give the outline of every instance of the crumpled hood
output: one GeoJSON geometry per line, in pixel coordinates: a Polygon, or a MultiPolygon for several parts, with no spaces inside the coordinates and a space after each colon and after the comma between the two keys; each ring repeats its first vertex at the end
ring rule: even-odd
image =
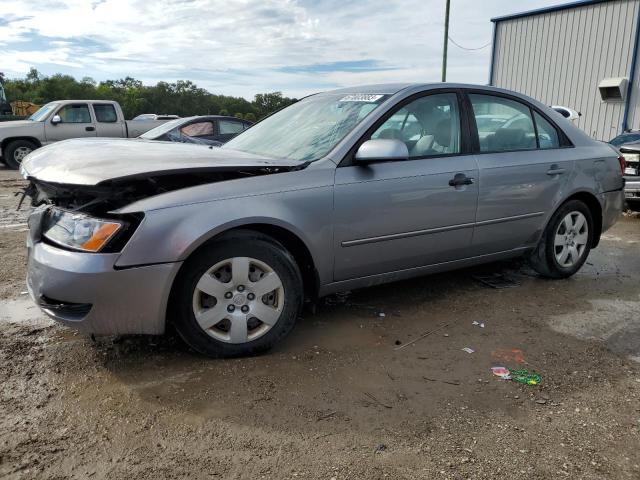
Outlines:
{"type": "Polygon", "coordinates": [[[104,182],[187,173],[226,171],[261,168],[280,168],[289,169],[301,166],[300,162],[286,160],[274,159],[228,149],[210,148],[199,145],[134,139],[94,138],[90,139],[76,139],[58,142],[34,151],[22,163],[22,172],[25,177],[51,183],[83,185],[98,185],[104,182]]]}

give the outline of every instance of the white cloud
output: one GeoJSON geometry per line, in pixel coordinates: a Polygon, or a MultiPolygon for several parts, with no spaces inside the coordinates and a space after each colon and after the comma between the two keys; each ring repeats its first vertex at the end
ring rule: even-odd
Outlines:
{"type": "MultiPolygon", "coordinates": [[[[91,76],[98,80],[120,78],[129,75],[151,84],[161,80],[189,79],[214,92],[250,97],[257,92],[281,90],[287,95],[297,96],[338,86],[377,82],[436,81],[440,78],[444,7],[443,0],[374,0],[351,2],[332,0],[153,0],[93,0],[0,0],[0,69],[12,76],[22,76],[32,65],[46,73],[65,72],[78,77],[91,76]]],[[[506,0],[457,0],[452,3],[450,35],[459,43],[472,47],[483,45],[491,40],[490,17],[513,11],[513,2],[506,0]]],[[[450,44],[449,80],[486,83],[490,48],[469,53],[450,44]]],[[[555,0],[531,0],[522,8],[532,8],[552,4],[555,0]]]]}

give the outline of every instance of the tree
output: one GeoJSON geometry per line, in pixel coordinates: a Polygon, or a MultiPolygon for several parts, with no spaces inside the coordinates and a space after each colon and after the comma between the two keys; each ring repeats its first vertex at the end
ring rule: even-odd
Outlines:
{"type": "Polygon", "coordinates": [[[45,76],[32,67],[23,79],[5,79],[5,93],[13,100],[21,100],[42,104],[55,100],[76,99],[97,99],[114,100],[119,102],[127,118],[131,118],[142,113],[175,114],[182,116],[213,114],[228,115],[232,111],[236,117],[254,121],[290,104],[297,100],[285,97],[279,92],[257,94],[252,102],[242,98],[211,93],[188,80],[179,80],[174,83],[160,81],[154,86],[144,85],[141,81],[129,76],[116,80],[106,80],[98,83],[90,77],[84,77],[79,81],[70,75],[57,74],[50,76],[45,76]]]}
{"type": "Polygon", "coordinates": [[[273,92],[271,93],[264,93],[256,94],[252,103],[256,111],[259,118],[262,118],[270,114],[295,102],[297,100],[283,97],[282,92],[273,92]]]}

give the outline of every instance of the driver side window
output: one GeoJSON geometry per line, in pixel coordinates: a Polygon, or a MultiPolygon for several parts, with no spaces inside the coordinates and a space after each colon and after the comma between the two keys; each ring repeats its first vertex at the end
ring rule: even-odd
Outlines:
{"type": "Polygon", "coordinates": [[[407,146],[410,159],[447,155],[460,153],[460,117],[456,93],[444,93],[424,96],[409,103],[398,110],[390,117],[371,135],[371,139],[395,139],[404,142],[407,146]]]}

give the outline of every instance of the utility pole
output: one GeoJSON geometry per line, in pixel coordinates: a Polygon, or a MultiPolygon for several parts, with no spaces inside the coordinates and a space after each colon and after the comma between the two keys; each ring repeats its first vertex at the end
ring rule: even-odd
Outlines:
{"type": "Polygon", "coordinates": [[[448,47],[448,38],[449,24],[450,4],[450,0],[446,0],[445,20],[444,35],[443,55],[442,72],[442,82],[446,82],[447,59],[448,47]]]}

